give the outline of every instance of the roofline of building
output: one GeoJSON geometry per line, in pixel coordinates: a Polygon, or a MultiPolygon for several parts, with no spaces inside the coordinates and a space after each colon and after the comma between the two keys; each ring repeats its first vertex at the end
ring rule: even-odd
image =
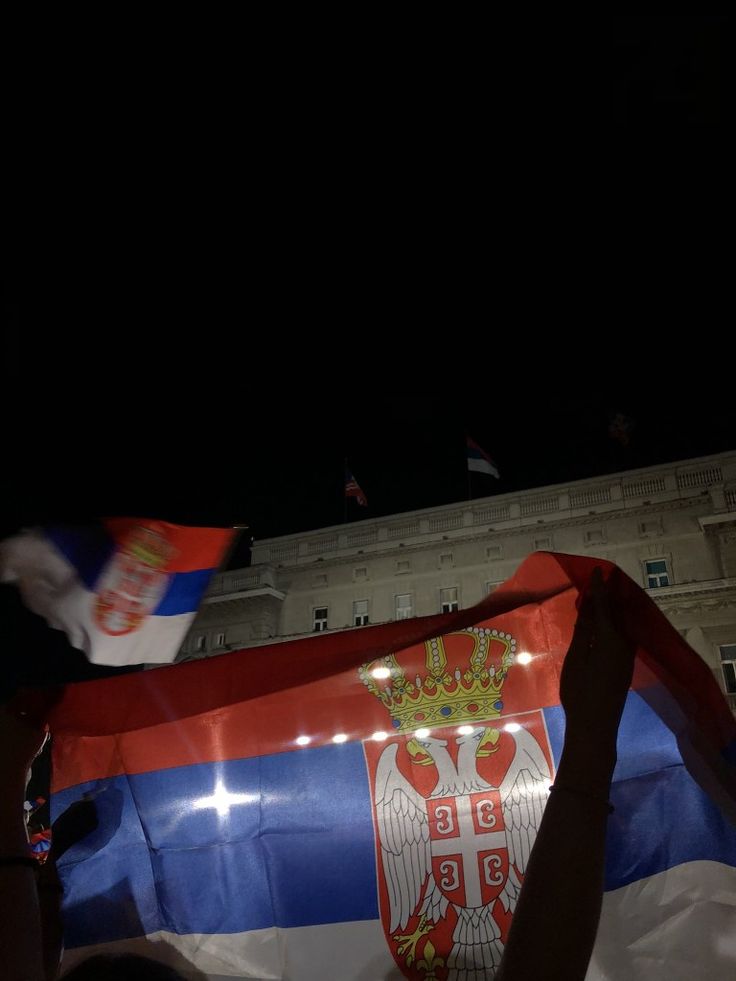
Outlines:
{"type": "Polygon", "coordinates": [[[458,501],[409,511],[392,513],[365,519],[316,528],[274,537],[253,540],[255,546],[263,546],[293,540],[299,540],[315,535],[344,532],[348,529],[352,531],[399,519],[418,518],[423,515],[445,511],[452,511],[462,507],[497,504],[514,501],[522,498],[548,493],[561,493],[570,488],[611,482],[613,478],[622,479],[654,473],[659,471],[707,465],[720,462],[727,459],[733,459],[736,463],[736,449],[729,451],[622,471],[613,471],[607,474],[549,485],[542,485],[506,493],[458,501]]]}

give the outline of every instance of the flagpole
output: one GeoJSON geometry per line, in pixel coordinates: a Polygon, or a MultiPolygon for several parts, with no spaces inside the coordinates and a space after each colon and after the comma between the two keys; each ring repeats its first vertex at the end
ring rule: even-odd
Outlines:
{"type": "Polygon", "coordinates": [[[469,467],[468,454],[468,438],[467,433],[465,439],[466,448],[465,459],[466,465],[467,485],[468,497],[468,501],[472,501],[472,495],[471,472],[469,467]]]}
{"type": "Polygon", "coordinates": [[[348,466],[348,460],[345,456],[344,461],[343,476],[342,480],[343,496],[343,523],[347,523],[347,496],[345,483],[347,478],[348,466]]]}

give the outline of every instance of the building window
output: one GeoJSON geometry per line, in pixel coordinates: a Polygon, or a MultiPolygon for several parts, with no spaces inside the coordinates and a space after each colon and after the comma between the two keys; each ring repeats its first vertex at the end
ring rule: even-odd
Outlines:
{"type": "Polygon", "coordinates": [[[441,612],[444,613],[454,612],[459,609],[458,596],[458,591],[457,587],[451,587],[440,590],[440,600],[441,612]]]}
{"type": "Polygon", "coordinates": [[[369,624],[369,601],[367,600],[358,600],[353,602],[353,620],[355,626],[363,626],[369,624]]]}
{"type": "Polygon", "coordinates": [[[412,609],[412,594],[401,594],[395,596],[395,619],[398,620],[407,619],[411,618],[413,614],[412,609]]]}
{"type": "Polygon", "coordinates": [[[606,537],[603,529],[594,529],[585,532],[584,540],[586,545],[601,544],[606,542],[606,537]]]}
{"type": "Polygon", "coordinates": [[[647,588],[656,588],[670,585],[671,578],[668,567],[667,559],[645,560],[645,571],[647,588]]]}
{"type": "Polygon", "coordinates": [[[314,576],[313,583],[312,582],[313,587],[321,587],[327,585],[327,574],[319,574],[314,576]]]}
{"type": "Polygon", "coordinates": [[[553,550],[553,542],[550,536],[534,539],[534,551],[549,551],[553,550]]]}
{"type": "Polygon", "coordinates": [[[354,581],[363,581],[368,578],[367,573],[367,567],[359,567],[354,569],[353,574],[354,581]]]}
{"type": "Polygon", "coordinates": [[[215,648],[221,648],[225,646],[225,640],[226,636],[225,632],[220,632],[215,635],[215,648]]]}
{"type": "Polygon", "coordinates": [[[486,547],[486,556],[487,560],[491,561],[500,559],[502,556],[502,546],[497,545],[486,547]]]}
{"type": "Polygon", "coordinates": [[[410,573],[411,569],[410,561],[406,560],[404,561],[398,561],[396,567],[396,574],[410,573]]]}
{"type": "Polygon", "coordinates": [[[639,531],[640,537],[648,537],[661,536],[663,532],[663,525],[661,519],[655,519],[644,521],[639,523],[639,531]]]}
{"type": "Polygon", "coordinates": [[[328,620],[328,607],[313,608],[313,632],[319,632],[327,630],[328,620]]]}
{"type": "Polygon", "coordinates": [[[495,591],[502,583],[502,581],[488,581],[485,583],[486,591],[486,595],[489,595],[495,591]]]}
{"type": "Polygon", "coordinates": [[[206,651],[206,635],[201,635],[196,638],[194,650],[198,652],[206,651]]]}
{"type": "Polygon", "coordinates": [[[721,664],[726,692],[730,694],[736,694],[736,644],[730,645],[723,645],[719,647],[720,652],[721,664]]]}
{"type": "Polygon", "coordinates": [[[452,553],[444,553],[439,556],[439,568],[449,568],[453,567],[453,557],[452,553]]]}

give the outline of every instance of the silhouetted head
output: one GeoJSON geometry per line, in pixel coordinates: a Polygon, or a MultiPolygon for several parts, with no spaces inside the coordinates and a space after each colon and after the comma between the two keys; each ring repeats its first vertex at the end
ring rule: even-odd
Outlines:
{"type": "Polygon", "coordinates": [[[95,955],[82,962],[63,975],[60,981],[185,981],[182,975],[171,967],[145,957],[129,954],[119,955],[95,955]]]}

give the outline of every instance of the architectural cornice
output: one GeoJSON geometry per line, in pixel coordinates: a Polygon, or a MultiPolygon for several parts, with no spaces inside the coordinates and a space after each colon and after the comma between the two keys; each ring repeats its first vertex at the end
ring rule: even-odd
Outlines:
{"type": "Polygon", "coordinates": [[[532,534],[542,527],[545,531],[695,507],[699,509],[698,521],[707,522],[720,513],[727,522],[736,511],[736,497],[726,489],[728,481],[736,482],[736,453],[727,453],[564,484],[548,486],[373,519],[255,542],[253,548],[254,568],[269,563],[280,568],[311,567],[318,559],[331,564],[353,560],[356,555],[392,555],[400,546],[403,550],[421,548],[446,541],[459,542],[476,540],[481,536],[490,540],[532,534]]]}
{"type": "MultiPolygon", "coordinates": [[[[344,550],[294,562],[280,563],[272,561],[252,565],[250,569],[272,568],[280,575],[307,572],[347,565],[354,565],[377,559],[396,558],[424,551],[429,547],[463,545],[481,540],[490,543],[526,536],[534,537],[535,533],[551,533],[562,528],[607,524],[614,520],[636,518],[666,511],[679,511],[691,508],[698,503],[699,497],[670,501],[662,504],[629,508],[623,511],[607,511],[585,516],[554,518],[550,516],[538,523],[496,529],[473,526],[459,532],[421,536],[420,540],[408,540],[404,543],[377,542],[360,549],[344,550]]],[[[596,547],[603,550],[616,546],[604,542],[589,546],[590,553],[595,554],[596,547]]],[[[653,540],[642,537],[642,543],[653,540]]],[[[487,562],[477,563],[486,566],[487,562]]]]}
{"type": "Polygon", "coordinates": [[[674,616],[686,612],[691,614],[698,611],[707,612],[736,609],[736,578],[723,579],[677,584],[646,591],[667,616],[674,616]]]}
{"type": "Polygon", "coordinates": [[[284,600],[286,595],[284,592],[269,586],[261,586],[259,587],[223,594],[207,595],[203,601],[203,604],[208,605],[218,604],[241,600],[245,598],[250,598],[266,596],[272,597],[280,601],[284,600]]]}

